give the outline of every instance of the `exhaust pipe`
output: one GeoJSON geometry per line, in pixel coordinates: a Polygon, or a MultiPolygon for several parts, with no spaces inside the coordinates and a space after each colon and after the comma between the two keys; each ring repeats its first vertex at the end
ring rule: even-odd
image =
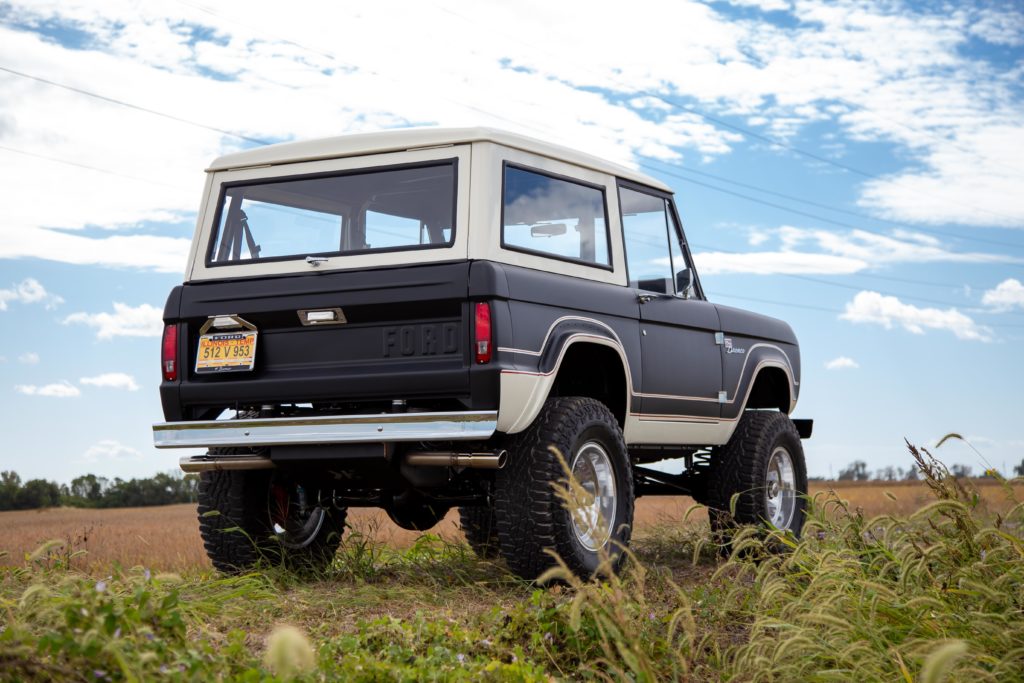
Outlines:
{"type": "Polygon", "coordinates": [[[507,450],[499,449],[491,452],[462,453],[454,452],[410,452],[405,457],[405,462],[410,465],[421,466],[454,467],[484,469],[503,469],[509,456],[507,450]]]}
{"type": "Polygon", "coordinates": [[[269,457],[252,455],[214,456],[204,455],[202,456],[184,457],[180,459],[179,466],[185,473],[198,473],[207,471],[230,470],[249,470],[272,469],[276,467],[269,457]]]}

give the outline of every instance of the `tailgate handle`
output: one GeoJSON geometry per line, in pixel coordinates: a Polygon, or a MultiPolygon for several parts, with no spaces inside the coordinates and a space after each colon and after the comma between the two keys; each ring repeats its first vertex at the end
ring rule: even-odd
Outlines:
{"type": "Polygon", "coordinates": [[[340,307],[326,309],[304,309],[296,311],[303,326],[309,326],[339,324],[343,324],[347,322],[345,315],[340,307]]]}

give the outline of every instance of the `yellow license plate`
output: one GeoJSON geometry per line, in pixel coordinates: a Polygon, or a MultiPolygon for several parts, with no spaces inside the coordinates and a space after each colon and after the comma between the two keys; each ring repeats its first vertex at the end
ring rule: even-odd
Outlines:
{"type": "Polygon", "coordinates": [[[209,334],[200,336],[195,369],[196,373],[222,372],[229,371],[250,371],[254,365],[257,336],[257,331],[244,331],[240,332],[209,334]]]}

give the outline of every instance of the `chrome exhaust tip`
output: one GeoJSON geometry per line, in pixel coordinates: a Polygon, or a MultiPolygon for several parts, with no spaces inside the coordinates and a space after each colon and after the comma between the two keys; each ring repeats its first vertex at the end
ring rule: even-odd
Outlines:
{"type": "Polygon", "coordinates": [[[270,457],[251,455],[234,455],[220,456],[200,455],[202,456],[182,457],[179,461],[180,469],[187,473],[199,473],[208,471],[253,470],[272,469],[276,467],[270,457]]]}
{"type": "Polygon", "coordinates": [[[406,454],[405,461],[408,465],[482,469],[501,469],[506,465],[508,458],[508,451],[504,449],[499,449],[489,452],[474,452],[470,453],[448,452],[413,452],[406,454]]]}

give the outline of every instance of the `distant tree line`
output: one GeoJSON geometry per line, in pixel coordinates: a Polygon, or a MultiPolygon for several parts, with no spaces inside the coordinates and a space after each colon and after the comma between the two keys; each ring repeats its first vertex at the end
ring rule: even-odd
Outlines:
{"type": "MultiPolygon", "coordinates": [[[[883,481],[914,480],[919,479],[919,473],[916,466],[911,466],[906,469],[890,466],[879,468],[873,473],[869,470],[866,462],[858,460],[851,463],[846,467],[840,470],[837,479],[841,481],[866,481],[870,480],[883,481]]],[[[975,475],[971,466],[960,464],[953,464],[949,469],[949,473],[956,478],[969,478],[975,475]]],[[[1024,476],[1024,460],[1021,464],[1013,467],[1014,474],[1018,476],[1024,476]]],[[[992,476],[993,471],[987,471],[981,476],[992,476]]]]}
{"type": "Polygon", "coordinates": [[[108,508],[150,506],[195,502],[198,488],[198,477],[177,472],[160,473],[152,477],[126,480],[119,478],[109,479],[90,474],[77,477],[68,485],[41,479],[34,479],[23,482],[15,471],[2,471],[0,475],[0,510],[19,510],[63,506],[94,508],[108,508]]]}

